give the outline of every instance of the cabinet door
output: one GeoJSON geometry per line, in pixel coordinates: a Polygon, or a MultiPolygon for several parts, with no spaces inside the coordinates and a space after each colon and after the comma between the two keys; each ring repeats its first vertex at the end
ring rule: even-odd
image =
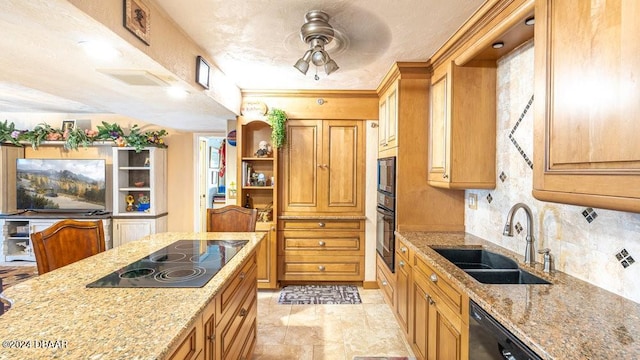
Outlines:
{"type": "Polygon", "coordinates": [[[428,354],[429,338],[429,302],[430,298],[427,290],[428,288],[418,280],[419,276],[417,274],[414,279],[412,292],[414,311],[412,338],[412,347],[417,358],[423,360],[427,359],[428,354]]]}
{"type": "Polygon", "coordinates": [[[132,219],[122,220],[118,219],[114,219],[114,233],[113,237],[114,247],[122,245],[128,242],[138,240],[155,232],[155,220],[139,219],[140,220],[132,219]]]}
{"type": "Polygon", "coordinates": [[[260,222],[256,224],[256,231],[266,231],[268,236],[257,246],[257,276],[258,288],[265,289],[273,289],[277,288],[277,242],[276,229],[274,223],[266,223],[260,222]]]}
{"type": "Polygon", "coordinates": [[[439,78],[435,80],[431,88],[431,104],[430,127],[429,156],[429,170],[428,179],[431,181],[441,181],[448,177],[448,131],[449,122],[448,118],[447,87],[447,74],[445,73],[439,78]]]}
{"type": "Polygon", "coordinates": [[[380,101],[379,106],[379,124],[378,128],[379,146],[379,151],[382,151],[386,149],[387,140],[387,136],[388,108],[387,102],[385,97],[383,96],[380,101]]]}
{"type": "Polygon", "coordinates": [[[325,121],[323,127],[323,141],[322,146],[323,152],[322,161],[318,175],[318,192],[319,202],[318,211],[326,212],[355,213],[363,213],[364,174],[364,130],[361,121],[325,121]]]}
{"type": "Polygon", "coordinates": [[[636,140],[640,132],[640,88],[637,83],[640,66],[640,47],[636,38],[640,30],[640,23],[629,14],[640,14],[640,4],[636,1],[611,0],[604,6],[598,2],[573,0],[555,1],[536,1],[535,70],[535,143],[534,196],[542,200],[640,212],[640,143],[636,140]]]}
{"type": "Polygon", "coordinates": [[[397,147],[397,139],[398,117],[398,88],[397,81],[393,88],[389,92],[387,96],[387,110],[386,133],[386,143],[385,147],[390,148],[397,147]]]}
{"type": "Polygon", "coordinates": [[[460,333],[450,321],[438,310],[438,304],[434,301],[432,301],[429,306],[430,318],[431,322],[430,326],[430,339],[434,344],[429,348],[433,355],[429,358],[436,360],[461,360],[461,352],[462,338],[460,333]]]}
{"type": "Polygon", "coordinates": [[[408,263],[403,259],[396,255],[396,297],[395,310],[397,319],[402,329],[404,330],[405,334],[409,334],[409,322],[410,317],[409,313],[410,307],[410,274],[411,270],[408,263]]]}
{"type": "Polygon", "coordinates": [[[303,212],[316,211],[318,206],[318,190],[317,179],[321,164],[321,157],[320,150],[321,142],[322,122],[314,120],[288,120],[287,125],[287,140],[288,144],[283,150],[283,185],[282,189],[283,197],[283,212],[303,212]]]}

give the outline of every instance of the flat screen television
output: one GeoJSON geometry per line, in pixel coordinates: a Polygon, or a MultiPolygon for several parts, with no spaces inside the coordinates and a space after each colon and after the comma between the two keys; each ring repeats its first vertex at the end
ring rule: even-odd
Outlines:
{"type": "Polygon", "coordinates": [[[17,159],[16,167],[17,177],[16,195],[17,199],[17,210],[35,210],[44,209],[54,211],[81,211],[106,210],[106,163],[104,159],[17,159]]]}

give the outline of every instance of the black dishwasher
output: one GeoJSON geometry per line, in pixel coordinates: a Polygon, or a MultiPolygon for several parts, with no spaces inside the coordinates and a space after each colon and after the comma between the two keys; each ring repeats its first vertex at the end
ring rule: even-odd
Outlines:
{"type": "Polygon", "coordinates": [[[478,360],[543,360],[502,325],[474,302],[470,300],[469,342],[469,359],[478,360]]]}

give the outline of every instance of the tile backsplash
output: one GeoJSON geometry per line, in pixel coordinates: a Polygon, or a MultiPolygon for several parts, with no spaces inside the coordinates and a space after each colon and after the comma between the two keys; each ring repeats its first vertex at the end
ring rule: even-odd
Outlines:
{"type": "MultiPolygon", "coordinates": [[[[533,171],[530,164],[533,154],[533,111],[536,101],[532,100],[534,85],[534,66],[533,41],[499,60],[498,67],[497,151],[497,175],[500,180],[496,182],[496,188],[491,190],[466,190],[466,198],[471,194],[477,195],[477,209],[466,208],[465,217],[466,231],[524,255],[527,229],[511,237],[502,235],[508,212],[512,205],[521,202],[529,206],[534,214],[533,224],[536,249],[550,248],[555,269],[561,271],[632,300],[640,304],[640,264],[635,263],[634,258],[640,258],[640,214],[622,212],[537,201],[531,194],[533,171]]],[[[527,224],[522,210],[515,215],[514,223],[527,224]]],[[[541,255],[536,254],[537,261],[541,262],[541,255]]]]}

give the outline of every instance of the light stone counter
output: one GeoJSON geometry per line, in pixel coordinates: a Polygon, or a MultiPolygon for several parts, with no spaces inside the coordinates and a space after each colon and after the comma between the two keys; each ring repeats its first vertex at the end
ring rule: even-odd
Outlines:
{"type": "Polygon", "coordinates": [[[408,244],[416,254],[431,264],[452,282],[544,359],[640,359],[640,304],[624,298],[561,272],[555,272],[550,275],[542,272],[540,263],[533,268],[523,264],[523,257],[473,235],[459,233],[395,232],[397,236],[408,244]],[[554,285],[493,285],[480,283],[435,252],[431,247],[452,248],[473,248],[484,247],[492,251],[506,255],[517,260],[521,268],[549,280],[554,285]]]}
{"type": "Polygon", "coordinates": [[[195,322],[196,317],[220,290],[233,272],[237,270],[264,237],[265,233],[166,233],[151,235],[141,240],[126,244],[18,284],[5,290],[5,295],[15,301],[14,307],[0,317],[0,339],[4,342],[0,351],[0,359],[163,359],[176,344],[182,332],[195,322]],[[176,241],[183,240],[249,240],[247,244],[203,288],[85,288],[87,284],[176,241]],[[11,340],[17,341],[13,346],[23,346],[19,349],[7,347],[11,340]],[[41,348],[45,345],[53,348],[41,348]]]}

